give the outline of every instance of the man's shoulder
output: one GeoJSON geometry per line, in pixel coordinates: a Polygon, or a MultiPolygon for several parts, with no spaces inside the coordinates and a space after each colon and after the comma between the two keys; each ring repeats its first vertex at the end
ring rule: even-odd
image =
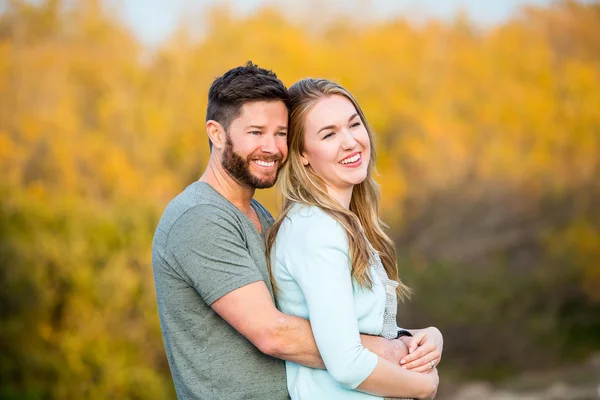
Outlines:
{"type": "Polygon", "coordinates": [[[209,185],[201,182],[194,182],[170,201],[165,210],[163,217],[172,215],[179,216],[192,209],[201,210],[212,210],[219,209],[225,211],[232,205],[209,185]]]}
{"type": "Polygon", "coordinates": [[[200,182],[196,182],[189,186],[169,202],[164,211],[156,229],[155,240],[166,242],[168,238],[177,226],[184,225],[196,226],[198,229],[209,230],[211,220],[227,220],[235,218],[235,212],[231,209],[231,205],[208,185],[200,182]]]}

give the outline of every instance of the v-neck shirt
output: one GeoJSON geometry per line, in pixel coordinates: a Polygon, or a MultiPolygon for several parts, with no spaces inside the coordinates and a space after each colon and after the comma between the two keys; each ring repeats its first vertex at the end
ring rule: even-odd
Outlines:
{"type": "Polygon", "coordinates": [[[223,296],[248,284],[262,280],[273,295],[266,262],[264,234],[273,223],[273,218],[261,204],[253,199],[250,204],[257,213],[262,229],[261,234],[250,218],[208,184],[196,181],[169,203],[157,227],[153,243],[152,258],[160,321],[166,352],[178,398],[185,399],[207,398],[216,399],[288,399],[284,362],[264,354],[213,311],[210,305],[223,296]]]}

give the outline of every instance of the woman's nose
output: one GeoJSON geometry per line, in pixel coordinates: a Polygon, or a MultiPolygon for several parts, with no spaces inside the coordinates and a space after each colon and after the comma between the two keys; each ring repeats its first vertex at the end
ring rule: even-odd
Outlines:
{"type": "Polygon", "coordinates": [[[346,129],[346,130],[343,131],[344,138],[343,136],[342,146],[344,150],[350,150],[354,148],[356,146],[357,142],[354,137],[354,134],[350,131],[346,129]]]}

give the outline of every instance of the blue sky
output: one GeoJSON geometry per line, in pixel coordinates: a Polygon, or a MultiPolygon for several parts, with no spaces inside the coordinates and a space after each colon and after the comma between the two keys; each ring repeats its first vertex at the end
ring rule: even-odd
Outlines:
{"type": "MultiPolygon", "coordinates": [[[[431,16],[446,19],[452,18],[459,10],[465,10],[474,22],[484,25],[494,24],[503,21],[513,14],[522,6],[526,4],[544,5],[551,2],[547,0],[370,0],[280,0],[279,2],[271,0],[228,0],[232,8],[242,14],[250,13],[259,6],[265,4],[279,4],[285,9],[306,9],[314,8],[316,4],[326,4],[329,10],[335,9],[346,10],[353,7],[368,7],[374,18],[384,18],[399,15],[406,15],[412,18],[424,18],[431,16]]],[[[202,11],[217,1],[213,0],[129,0],[114,2],[108,1],[116,7],[124,20],[146,45],[153,46],[157,45],[165,39],[182,20],[201,15],[202,11]]]]}

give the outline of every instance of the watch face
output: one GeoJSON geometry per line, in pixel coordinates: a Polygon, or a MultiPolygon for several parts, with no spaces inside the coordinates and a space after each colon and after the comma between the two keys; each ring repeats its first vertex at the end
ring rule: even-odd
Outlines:
{"type": "Polygon", "coordinates": [[[410,332],[406,330],[401,329],[399,330],[398,331],[396,339],[397,337],[397,339],[403,336],[407,336],[411,337],[413,336],[410,332]]]}

